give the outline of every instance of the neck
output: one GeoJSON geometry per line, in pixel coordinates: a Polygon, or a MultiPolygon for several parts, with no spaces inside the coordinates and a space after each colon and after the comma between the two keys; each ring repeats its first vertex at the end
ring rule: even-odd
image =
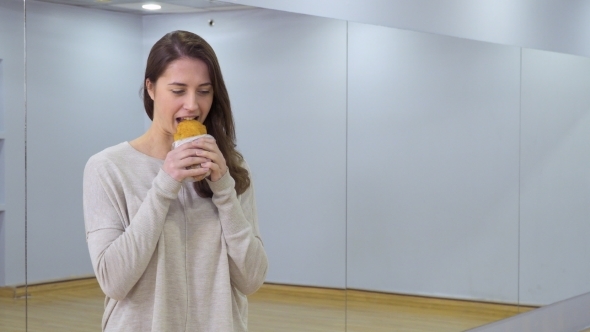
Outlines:
{"type": "Polygon", "coordinates": [[[171,149],[173,142],[173,136],[165,133],[160,130],[157,130],[153,124],[143,135],[130,142],[131,146],[137,150],[145,154],[158,159],[164,160],[167,154],[171,149]]]}

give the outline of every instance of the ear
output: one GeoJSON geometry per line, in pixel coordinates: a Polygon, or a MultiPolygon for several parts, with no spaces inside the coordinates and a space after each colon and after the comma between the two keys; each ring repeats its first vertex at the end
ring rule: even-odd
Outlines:
{"type": "Polygon", "coordinates": [[[147,78],[145,83],[147,91],[151,99],[154,100],[155,92],[155,84],[154,84],[148,79],[147,78]]]}

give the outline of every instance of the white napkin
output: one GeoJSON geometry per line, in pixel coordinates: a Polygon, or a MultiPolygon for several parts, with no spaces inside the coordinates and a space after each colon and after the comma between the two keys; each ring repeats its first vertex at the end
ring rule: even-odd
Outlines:
{"type": "MultiPolygon", "coordinates": [[[[206,134],[202,135],[193,136],[183,139],[176,141],[174,141],[173,146],[173,148],[177,148],[179,146],[183,144],[188,143],[200,138],[205,137],[209,137],[214,138],[210,135],[206,134]]],[[[188,178],[185,178],[184,182],[196,182],[197,180],[191,177],[186,177],[188,178]]],[[[202,167],[198,164],[189,167],[186,169],[197,168],[202,167]]],[[[206,175],[207,176],[211,175],[210,174],[210,170],[206,175]]]]}

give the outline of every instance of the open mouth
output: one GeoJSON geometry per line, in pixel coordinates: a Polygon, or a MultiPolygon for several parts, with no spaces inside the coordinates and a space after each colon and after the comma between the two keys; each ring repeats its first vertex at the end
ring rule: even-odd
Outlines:
{"type": "Polygon", "coordinates": [[[197,120],[197,117],[178,117],[180,118],[176,118],[176,122],[179,123],[182,121],[189,120],[197,120]]]}

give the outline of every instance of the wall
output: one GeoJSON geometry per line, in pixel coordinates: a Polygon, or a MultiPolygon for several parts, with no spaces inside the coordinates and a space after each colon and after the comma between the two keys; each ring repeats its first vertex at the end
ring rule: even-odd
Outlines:
{"type": "Polygon", "coordinates": [[[4,274],[0,281],[0,285],[24,284],[25,276],[25,248],[24,244],[25,232],[25,223],[24,162],[25,158],[24,145],[24,99],[24,23],[23,2],[8,0],[0,0],[0,56],[2,69],[1,98],[4,114],[0,114],[0,130],[3,134],[5,141],[2,148],[5,162],[4,175],[5,188],[1,189],[5,191],[5,202],[0,202],[0,204],[4,203],[6,210],[3,214],[3,238],[4,248],[0,248],[0,254],[4,255],[5,266],[0,267],[0,274],[4,274]]]}
{"type": "Polygon", "coordinates": [[[137,137],[143,133],[143,105],[138,93],[142,83],[141,44],[141,16],[44,3],[27,1],[27,94],[28,112],[27,116],[28,244],[28,281],[31,283],[93,274],[86,244],[82,206],[82,173],[88,157],[107,147],[137,137]]]}
{"type": "Polygon", "coordinates": [[[319,2],[312,0],[286,1],[262,0],[225,0],[228,2],[303,14],[313,15],[375,25],[450,36],[469,39],[586,56],[590,56],[590,31],[587,27],[587,19],[590,14],[590,3],[582,0],[565,1],[557,0],[448,0],[444,1],[434,0],[327,0],[319,2]]]}
{"type": "Polygon", "coordinates": [[[588,221],[590,214],[590,98],[590,58],[525,49],[523,53],[522,75],[521,142],[520,210],[520,298],[523,303],[551,303],[590,291],[590,263],[587,258],[590,253],[590,225],[588,221]]]}
{"type": "Polygon", "coordinates": [[[518,299],[518,222],[520,48],[362,24],[349,23],[348,164],[348,282],[347,287],[389,292],[516,303],[518,299]]]}

